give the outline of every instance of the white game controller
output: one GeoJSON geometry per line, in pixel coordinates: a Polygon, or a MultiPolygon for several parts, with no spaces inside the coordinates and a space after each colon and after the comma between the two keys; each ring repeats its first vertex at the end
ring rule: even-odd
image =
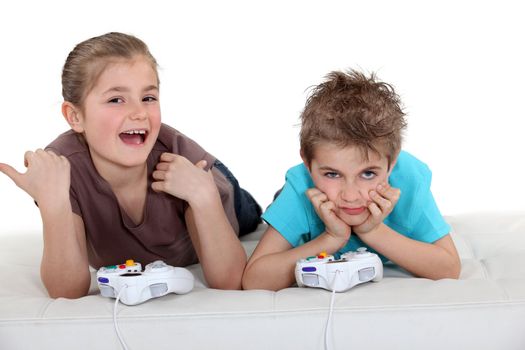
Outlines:
{"type": "Polygon", "coordinates": [[[97,273],[97,280],[101,295],[105,297],[116,298],[120,294],[120,301],[127,305],[134,305],[142,303],[152,298],[160,297],[169,293],[184,294],[189,292],[193,289],[194,283],[194,277],[191,272],[184,268],[170,266],[159,260],[146,265],[145,271],[141,272],[141,264],[137,263],[132,260],[127,260],[125,264],[103,267],[100,268],[97,273]]]}
{"type": "Polygon", "coordinates": [[[361,247],[355,252],[349,252],[342,254],[340,260],[335,260],[333,256],[325,253],[297,261],[295,271],[296,280],[299,287],[310,287],[321,288],[337,292],[344,292],[359,284],[371,281],[377,282],[381,280],[383,276],[383,265],[378,255],[367,251],[366,247],[361,247]]]}

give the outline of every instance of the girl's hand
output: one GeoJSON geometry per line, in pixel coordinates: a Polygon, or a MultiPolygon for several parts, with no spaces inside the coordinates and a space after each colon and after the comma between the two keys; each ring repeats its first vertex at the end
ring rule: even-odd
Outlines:
{"type": "Polygon", "coordinates": [[[206,160],[201,160],[194,165],[186,158],[177,154],[167,153],[163,153],[152,175],[156,181],[152,183],[152,189],[158,192],[164,192],[184,200],[190,203],[195,200],[203,200],[215,192],[217,192],[217,188],[213,179],[211,171],[203,171],[207,164],[206,160]]]}
{"type": "Polygon", "coordinates": [[[378,227],[391,212],[397,203],[401,193],[399,189],[391,187],[388,183],[382,183],[377,186],[376,190],[371,190],[369,193],[372,202],[367,206],[371,214],[364,223],[352,227],[353,231],[358,234],[364,234],[369,232],[378,227]]]}
{"type": "Polygon", "coordinates": [[[336,205],[331,201],[329,201],[327,195],[316,188],[311,188],[306,191],[307,196],[313,205],[318,215],[325,225],[326,234],[327,233],[341,242],[341,247],[344,246],[350,237],[352,231],[350,226],[348,225],[337,216],[334,211],[336,205]]]}
{"type": "Polygon", "coordinates": [[[39,206],[50,204],[57,201],[57,198],[69,198],[70,178],[70,165],[68,160],[63,156],[57,156],[54,152],[37,149],[35,152],[29,151],[24,154],[24,164],[27,168],[26,173],[20,173],[8,164],[0,163],[0,171],[7,175],[15,184],[26,192],[37,202],[39,206]]]}

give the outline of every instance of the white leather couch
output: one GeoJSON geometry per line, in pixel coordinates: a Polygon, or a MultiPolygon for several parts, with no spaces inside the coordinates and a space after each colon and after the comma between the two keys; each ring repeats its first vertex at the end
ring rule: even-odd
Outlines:
{"type": "MultiPolygon", "coordinates": [[[[525,350],[525,212],[517,213],[483,213],[446,217],[453,228],[452,233],[462,260],[461,279],[433,281],[413,277],[395,266],[385,266],[385,277],[381,282],[363,284],[344,293],[336,293],[330,336],[334,349],[424,349],[525,350]]],[[[226,291],[209,289],[203,283],[200,267],[195,265],[190,267],[197,280],[194,290],[186,295],[170,295],[135,306],[119,305],[117,319],[122,335],[130,350],[147,349],[302,349],[324,349],[324,335],[331,293],[325,290],[294,287],[275,292],[261,290],[247,291],[226,291]]],[[[113,323],[114,300],[100,296],[96,284],[92,284],[90,295],[77,300],[53,299],[48,297],[39,277],[39,267],[42,251],[40,232],[0,232],[0,350],[51,349],[120,349],[113,323]]],[[[242,238],[248,253],[252,252],[263,228],[262,224],[258,231],[242,238]]]]}

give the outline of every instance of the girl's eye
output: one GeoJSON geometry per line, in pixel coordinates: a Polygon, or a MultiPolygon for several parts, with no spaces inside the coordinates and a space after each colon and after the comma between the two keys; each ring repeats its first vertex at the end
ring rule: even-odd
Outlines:
{"type": "Polygon", "coordinates": [[[157,101],[157,98],[154,96],[147,96],[143,98],[143,102],[152,102],[157,101]]]}
{"type": "Polygon", "coordinates": [[[324,173],[324,176],[330,178],[338,178],[339,176],[340,175],[336,172],[328,172],[324,173]]]}
{"type": "Polygon", "coordinates": [[[363,179],[369,180],[373,179],[376,175],[377,174],[372,171],[364,171],[361,175],[363,179]]]}
{"type": "Polygon", "coordinates": [[[122,103],[123,101],[123,99],[119,97],[116,97],[111,99],[107,102],[112,103],[122,103]]]}

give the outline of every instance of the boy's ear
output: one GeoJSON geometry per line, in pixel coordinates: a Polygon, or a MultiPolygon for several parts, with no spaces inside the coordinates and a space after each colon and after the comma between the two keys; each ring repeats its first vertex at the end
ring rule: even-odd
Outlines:
{"type": "Polygon", "coordinates": [[[391,173],[397,162],[398,157],[399,153],[398,154],[397,153],[395,157],[390,163],[390,165],[388,171],[388,175],[389,177],[391,173]]]}
{"type": "Polygon", "coordinates": [[[70,102],[64,101],[62,104],[62,113],[67,122],[74,131],[81,134],[84,130],[83,125],[82,113],[76,106],[70,102]]]}
{"type": "Polygon", "coordinates": [[[306,158],[304,155],[304,153],[302,149],[300,151],[300,155],[303,162],[305,166],[308,170],[309,172],[310,170],[310,163],[306,158]]]}

